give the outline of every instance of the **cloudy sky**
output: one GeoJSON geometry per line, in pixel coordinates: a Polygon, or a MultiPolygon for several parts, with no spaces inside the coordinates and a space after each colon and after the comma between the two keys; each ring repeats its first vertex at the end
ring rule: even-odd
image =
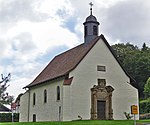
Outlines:
{"type": "Polygon", "coordinates": [[[92,1],[94,4],[93,11],[93,15],[95,15],[100,23],[100,34],[103,34],[111,45],[119,42],[124,43],[129,42],[140,47],[141,47],[144,41],[150,48],[150,0],[0,0],[0,72],[6,76],[10,72],[12,76],[11,77],[10,85],[8,89],[8,92],[16,97],[19,94],[24,91],[22,88],[33,81],[34,79],[42,70],[54,56],[71,48],[83,42],[83,23],[88,15],[89,17],[89,7],[88,3],[92,1]]]}

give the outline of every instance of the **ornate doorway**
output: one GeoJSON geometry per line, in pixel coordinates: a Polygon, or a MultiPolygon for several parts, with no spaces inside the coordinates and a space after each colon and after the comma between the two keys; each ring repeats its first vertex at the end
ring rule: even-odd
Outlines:
{"type": "Polygon", "coordinates": [[[94,85],[92,89],[91,87],[91,119],[113,119],[113,115],[112,102],[112,92],[115,90],[110,86],[106,86],[106,80],[104,79],[98,79],[98,85],[94,85]]]}

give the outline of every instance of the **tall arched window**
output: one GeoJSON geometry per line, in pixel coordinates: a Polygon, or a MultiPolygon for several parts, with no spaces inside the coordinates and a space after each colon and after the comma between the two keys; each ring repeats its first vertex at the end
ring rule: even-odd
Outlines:
{"type": "Polygon", "coordinates": [[[44,93],[44,103],[48,102],[47,101],[47,90],[45,88],[44,93]]]}
{"type": "Polygon", "coordinates": [[[57,100],[60,100],[60,88],[61,87],[57,86],[57,100]]]}
{"type": "Polygon", "coordinates": [[[97,26],[93,26],[93,35],[96,35],[97,37],[98,33],[98,27],[97,26]]]}
{"type": "Polygon", "coordinates": [[[33,93],[33,105],[35,105],[36,101],[36,95],[37,94],[33,93]]]}
{"type": "Polygon", "coordinates": [[[87,26],[85,26],[84,29],[84,34],[86,37],[88,33],[87,29],[87,26]]]}

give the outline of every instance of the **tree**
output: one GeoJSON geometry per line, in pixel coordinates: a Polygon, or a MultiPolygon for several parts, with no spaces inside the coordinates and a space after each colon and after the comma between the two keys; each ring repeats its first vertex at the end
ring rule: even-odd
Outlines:
{"type": "Polygon", "coordinates": [[[144,93],[146,98],[149,98],[150,96],[150,76],[147,80],[147,81],[144,87],[144,93]]]}
{"type": "Polygon", "coordinates": [[[116,53],[118,58],[120,61],[122,65],[127,71],[136,81],[138,85],[139,92],[140,98],[143,98],[144,96],[144,92],[143,94],[144,88],[144,86],[148,77],[149,77],[150,71],[150,48],[147,48],[149,47],[145,45],[147,44],[143,44],[143,48],[141,49],[140,49],[136,46],[133,45],[129,43],[125,44],[121,43],[123,44],[118,44],[112,45],[112,46],[116,53]]]}
{"type": "Polygon", "coordinates": [[[118,58],[122,64],[123,64],[123,63],[126,57],[127,59],[129,55],[131,55],[132,52],[138,50],[138,47],[133,45],[129,43],[123,44],[125,43],[117,43],[119,44],[112,45],[112,47],[116,53],[118,58]]]}
{"type": "Polygon", "coordinates": [[[148,48],[145,42],[144,42],[141,50],[144,51],[148,50],[148,48]]]}
{"type": "Polygon", "coordinates": [[[14,99],[12,95],[11,97],[8,93],[7,91],[6,93],[6,91],[9,86],[7,83],[10,81],[11,74],[9,73],[7,77],[3,76],[3,74],[1,75],[2,79],[0,82],[0,103],[3,104],[10,104],[13,100],[14,99]]]}

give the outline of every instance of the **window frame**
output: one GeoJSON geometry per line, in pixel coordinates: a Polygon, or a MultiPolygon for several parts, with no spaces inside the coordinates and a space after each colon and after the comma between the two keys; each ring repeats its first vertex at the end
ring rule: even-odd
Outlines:
{"type": "Polygon", "coordinates": [[[84,28],[84,35],[87,36],[88,32],[88,27],[86,25],[84,28]]]}
{"type": "Polygon", "coordinates": [[[57,86],[57,101],[60,101],[60,86],[57,86]]]}
{"type": "Polygon", "coordinates": [[[97,26],[93,26],[93,35],[96,35],[97,37],[98,33],[98,27],[97,26]]]}
{"type": "Polygon", "coordinates": [[[106,72],[106,66],[102,65],[97,65],[97,71],[106,72]]]}
{"type": "Polygon", "coordinates": [[[36,95],[34,91],[33,96],[33,107],[36,103],[36,95]]]}
{"type": "Polygon", "coordinates": [[[47,103],[47,90],[45,88],[44,93],[44,103],[47,103]]]}

